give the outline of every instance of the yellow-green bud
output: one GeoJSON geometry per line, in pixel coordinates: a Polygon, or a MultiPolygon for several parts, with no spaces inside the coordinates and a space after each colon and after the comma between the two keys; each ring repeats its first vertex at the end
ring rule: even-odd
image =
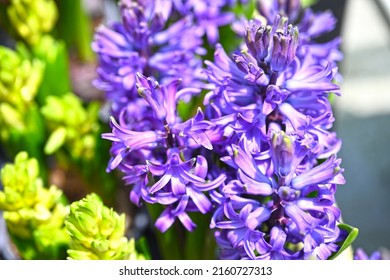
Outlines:
{"type": "Polygon", "coordinates": [[[31,60],[24,58],[20,53],[0,45],[0,102],[6,102],[13,105],[18,108],[24,104],[27,104],[34,99],[38,88],[41,82],[44,68],[44,64],[40,60],[36,59],[31,60]]]}
{"type": "Polygon", "coordinates": [[[43,34],[51,31],[58,17],[58,11],[54,0],[12,0],[7,10],[8,16],[13,26],[21,37],[30,44],[33,45],[38,42],[43,34]]]}
{"type": "Polygon", "coordinates": [[[0,46],[0,126],[2,126],[1,135],[0,135],[3,140],[8,140],[11,130],[23,131],[25,129],[26,119],[26,113],[32,105],[43,77],[44,64],[40,60],[36,59],[31,60],[24,58],[21,54],[17,52],[2,46],[0,46]]]}
{"type": "Polygon", "coordinates": [[[21,258],[38,258],[38,256],[49,258],[54,258],[58,257],[57,253],[59,247],[64,247],[68,242],[69,238],[64,228],[64,221],[69,212],[69,206],[63,204],[63,192],[54,186],[47,189],[43,187],[43,182],[39,175],[39,166],[37,160],[33,158],[29,158],[27,152],[20,152],[16,156],[13,164],[9,163],[4,166],[0,173],[4,190],[0,192],[0,209],[4,211],[4,216],[10,235],[17,241],[16,245],[24,244],[20,250],[21,258]],[[38,252],[32,256],[31,249],[27,255],[24,255],[24,248],[32,248],[38,252]]]}
{"type": "Polygon", "coordinates": [[[97,103],[90,103],[86,109],[83,105],[81,99],[71,92],[60,97],[56,96],[48,96],[46,99],[46,104],[42,107],[41,111],[48,123],[52,132],[47,141],[45,147],[45,153],[50,155],[54,153],[63,146],[68,150],[74,158],[83,158],[90,159],[94,156],[96,133],[99,127],[98,120],[98,108],[97,103]]]}
{"type": "Polygon", "coordinates": [[[105,206],[99,197],[95,194],[91,194],[79,201],[75,202],[71,205],[71,211],[65,223],[72,240],[68,254],[68,259],[113,260],[142,259],[144,258],[135,251],[134,240],[129,241],[125,236],[125,216],[119,214],[105,206]]]}

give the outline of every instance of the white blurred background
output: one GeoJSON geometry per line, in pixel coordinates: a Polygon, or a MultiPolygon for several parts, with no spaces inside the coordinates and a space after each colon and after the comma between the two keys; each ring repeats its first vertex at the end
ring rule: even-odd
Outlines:
{"type": "Polygon", "coordinates": [[[338,187],[337,198],[345,222],[359,228],[360,232],[358,237],[354,244],[354,248],[361,247],[369,253],[381,248],[390,248],[390,25],[390,0],[382,0],[379,7],[378,1],[370,0],[348,0],[342,25],[343,51],[346,57],[340,67],[344,80],[341,86],[342,92],[342,97],[336,99],[335,110],[336,124],[335,128],[343,143],[339,157],[343,159],[342,166],[345,170],[346,185],[338,187]]]}

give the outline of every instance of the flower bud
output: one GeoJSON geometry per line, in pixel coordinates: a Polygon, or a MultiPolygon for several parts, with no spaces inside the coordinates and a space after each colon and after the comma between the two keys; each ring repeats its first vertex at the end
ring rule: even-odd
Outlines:
{"type": "Polygon", "coordinates": [[[9,163],[4,166],[1,171],[1,181],[4,187],[4,191],[0,192],[0,210],[4,210],[4,218],[7,224],[8,229],[19,250],[21,257],[25,259],[35,259],[39,258],[50,259],[56,259],[61,258],[69,238],[66,234],[64,228],[64,221],[70,209],[64,203],[64,198],[61,191],[53,185],[49,188],[44,188],[42,179],[39,176],[39,168],[37,160],[33,158],[28,158],[27,152],[20,152],[15,158],[14,164],[9,163]]]}
{"type": "Polygon", "coordinates": [[[33,45],[39,41],[43,33],[47,33],[51,31],[58,17],[58,11],[54,0],[12,0],[7,10],[8,16],[13,26],[19,35],[30,44],[33,45]]]}
{"type": "Polygon", "coordinates": [[[68,149],[74,158],[93,158],[96,141],[95,133],[97,132],[98,126],[98,109],[95,103],[90,103],[87,108],[83,106],[81,99],[72,93],[68,93],[62,96],[48,96],[46,99],[46,103],[41,109],[42,114],[52,129],[51,134],[46,143],[44,150],[46,154],[52,154],[62,147],[68,149]]]}
{"type": "Polygon", "coordinates": [[[268,48],[270,43],[272,26],[265,26],[258,23],[252,22],[251,25],[246,27],[245,41],[249,51],[252,55],[255,58],[259,61],[263,61],[267,57],[268,53],[268,48]]]}
{"type": "Polygon", "coordinates": [[[65,223],[69,234],[72,240],[68,254],[68,259],[89,259],[112,260],[123,260],[133,258],[142,259],[142,256],[138,255],[135,250],[134,242],[129,240],[124,236],[125,232],[125,216],[119,214],[103,205],[101,199],[95,194],[91,194],[79,201],[75,202],[71,205],[71,212],[65,223]]]}
{"type": "Polygon", "coordinates": [[[273,44],[271,52],[270,62],[271,70],[275,72],[280,72],[285,70],[290,63],[294,60],[299,41],[299,35],[298,28],[291,25],[287,26],[288,18],[284,17],[277,16],[276,20],[273,27],[274,28],[273,39],[273,44]]]}
{"type": "Polygon", "coordinates": [[[271,140],[272,148],[274,153],[272,158],[275,168],[276,175],[277,173],[279,177],[285,177],[291,172],[293,167],[292,165],[294,158],[294,145],[292,139],[288,136],[282,131],[278,133],[274,133],[271,140]]]}

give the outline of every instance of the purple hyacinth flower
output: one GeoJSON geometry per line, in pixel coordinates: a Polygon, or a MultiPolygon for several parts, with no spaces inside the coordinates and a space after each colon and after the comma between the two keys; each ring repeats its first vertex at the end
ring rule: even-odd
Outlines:
{"type": "Polygon", "coordinates": [[[96,87],[107,93],[107,98],[112,104],[112,114],[117,118],[122,110],[126,110],[127,106],[138,98],[136,87],[136,72],[141,73],[146,76],[154,76],[159,82],[168,83],[173,80],[182,79],[182,87],[189,85],[202,86],[200,79],[204,76],[201,72],[202,65],[199,55],[204,55],[205,51],[202,47],[202,38],[198,27],[194,26],[190,15],[171,23],[168,19],[172,11],[172,1],[134,1],[124,0],[119,2],[121,14],[121,22],[111,24],[107,27],[102,26],[97,29],[92,47],[99,57],[98,78],[94,83],[96,87]]]}
{"type": "Polygon", "coordinates": [[[149,189],[150,194],[154,194],[162,189],[170,182],[170,191],[175,195],[181,195],[186,194],[186,186],[189,182],[196,183],[203,183],[204,179],[196,176],[190,173],[190,171],[195,163],[195,159],[185,162],[181,162],[179,155],[173,154],[166,165],[161,165],[148,162],[148,167],[150,172],[155,176],[162,176],[156,183],[151,186],[150,191],[149,189]]]}
{"type": "Polygon", "coordinates": [[[249,238],[251,233],[257,229],[262,223],[268,219],[270,214],[269,210],[265,208],[251,203],[246,205],[239,209],[236,209],[234,203],[228,201],[223,204],[223,206],[220,210],[216,211],[213,217],[212,227],[220,229],[223,231],[227,231],[226,235],[228,239],[233,247],[242,246],[246,246],[243,244],[250,242],[249,238]]]}
{"type": "Polygon", "coordinates": [[[275,226],[270,230],[270,235],[269,242],[265,241],[263,237],[259,236],[257,238],[253,238],[251,243],[247,243],[251,246],[246,248],[246,252],[250,257],[250,259],[259,260],[289,260],[297,258],[298,254],[290,252],[285,247],[287,235],[279,226],[275,226]],[[255,255],[255,251],[257,254],[259,255],[255,255]]]}
{"type": "Polygon", "coordinates": [[[219,1],[211,0],[173,0],[174,6],[178,12],[182,15],[193,15],[195,19],[196,24],[202,31],[202,35],[206,35],[209,43],[213,45],[218,42],[219,36],[219,27],[227,25],[231,23],[234,19],[234,13],[225,10],[225,8],[233,4],[231,0],[217,0],[219,1]]]}
{"type": "Polygon", "coordinates": [[[187,230],[191,231],[195,228],[195,224],[191,220],[186,212],[195,209],[204,214],[211,210],[212,206],[211,202],[202,191],[211,190],[217,188],[222,184],[226,177],[223,173],[213,181],[207,182],[205,178],[207,174],[207,162],[201,155],[186,162],[182,161],[177,153],[173,153],[166,164],[160,164],[149,161],[147,163],[148,169],[151,175],[158,179],[154,184],[147,188],[148,197],[144,199],[150,203],[159,203],[167,206],[156,222],[156,227],[163,232],[167,230],[173,223],[176,217],[180,220],[187,230]]]}
{"type": "Polygon", "coordinates": [[[191,141],[187,143],[189,147],[192,147],[201,145],[209,150],[213,149],[212,143],[208,132],[214,128],[215,124],[209,121],[205,120],[204,115],[200,108],[198,108],[197,113],[194,117],[190,119],[185,122],[176,124],[172,128],[172,132],[178,135],[186,137],[191,141]]]}
{"type": "Polygon", "coordinates": [[[286,89],[281,89],[277,86],[273,85],[269,85],[266,90],[266,97],[264,101],[263,108],[263,112],[265,115],[269,115],[275,108],[283,102],[284,102],[288,95],[289,95],[289,91],[285,90],[286,89]]]}
{"type": "Polygon", "coordinates": [[[139,206],[142,202],[161,205],[164,209],[155,225],[163,233],[177,220],[190,232],[196,226],[187,213],[195,211],[203,214],[214,211],[210,226],[214,229],[221,258],[238,259],[326,259],[339,249],[339,243],[344,238],[337,225],[340,221],[341,212],[335,204],[336,184],[344,184],[343,170],[335,154],[341,147],[335,133],[330,131],[334,121],[331,105],[328,98],[330,92],[338,93],[339,87],[333,83],[337,77],[338,41],[322,44],[315,43],[312,39],[328,31],[322,24],[334,22],[329,14],[319,14],[318,21],[310,17],[315,13],[303,12],[297,0],[277,0],[268,8],[261,7],[266,18],[249,20],[244,31],[244,47],[229,57],[221,45],[217,44],[213,62],[205,61],[208,87],[199,86],[199,64],[196,55],[203,54],[198,40],[204,33],[213,41],[221,23],[222,7],[231,4],[234,0],[208,1],[151,1],[145,0],[134,6],[128,1],[123,1],[122,24],[100,34],[99,51],[102,59],[101,82],[116,98],[114,102],[117,107],[124,106],[111,122],[113,131],[102,136],[114,143],[111,149],[112,157],[108,169],[117,168],[123,172],[125,182],[132,185],[131,200],[139,206]],[[190,101],[191,97],[199,93],[201,88],[209,90],[204,99],[205,110],[198,109],[194,116],[184,120],[178,115],[177,108],[179,100],[190,101]],[[194,26],[191,16],[176,21],[175,17],[192,12],[198,26],[194,26]],[[134,65],[122,65],[128,55],[132,56],[134,65]],[[168,6],[164,12],[155,9],[164,3],[168,6]],[[139,40],[134,44],[127,44],[133,40],[139,40]]]}
{"type": "Polygon", "coordinates": [[[256,1],[258,11],[270,21],[272,22],[277,15],[281,15],[290,18],[291,21],[296,21],[301,11],[301,5],[300,0],[273,0],[269,1],[256,1]]]}
{"type": "Polygon", "coordinates": [[[382,256],[380,252],[378,251],[373,252],[370,256],[361,248],[356,249],[354,259],[355,260],[382,260],[382,256]]]}
{"type": "Polygon", "coordinates": [[[246,28],[245,37],[245,42],[248,49],[253,57],[259,61],[263,61],[268,55],[268,50],[271,39],[271,35],[272,27],[268,25],[267,26],[263,25],[258,21],[250,21],[246,28]]]}
{"type": "Polygon", "coordinates": [[[301,137],[312,143],[316,143],[315,145],[311,144],[312,153],[321,158],[323,153],[329,154],[329,153],[337,153],[340,146],[338,141],[340,140],[334,139],[334,134],[328,130],[332,126],[334,119],[333,115],[331,111],[324,111],[322,115],[315,117],[301,113],[288,103],[283,103],[278,108],[280,113],[282,113],[286,118],[287,133],[295,133],[301,137]]]}
{"type": "Polygon", "coordinates": [[[273,132],[271,140],[271,150],[273,154],[272,159],[274,166],[275,173],[281,178],[285,178],[292,174],[296,169],[303,159],[309,152],[309,147],[303,144],[299,141],[297,141],[292,137],[287,135],[282,131],[277,132],[273,132]]]}
{"type": "Polygon", "coordinates": [[[114,142],[114,146],[115,148],[112,160],[109,164],[109,170],[115,169],[123,160],[129,153],[135,150],[147,147],[152,147],[156,146],[156,142],[161,139],[163,139],[163,135],[160,134],[155,131],[135,131],[129,130],[117,123],[113,117],[111,117],[110,124],[112,128],[112,132],[102,134],[102,138],[109,140],[114,142]]]}
{"type": "Polygon", "coordinates": [[[274,29],[272,50],[271,51],[270,66],[273,72],[280,72],[285,70],[290,63],[294,60],[299,40],[299,35],[298,28],[291,25],[287,25],[288,18],[277,16],[275,22],[273,29],[274,29]]]}
{"type": "Polygon", "coordinates": [[[295,189],[299,189],[305,186],[316,184],[325,184],[329,183],[336,184],[345,184],[345,180],[342,174],[345,169],[340,168],[341,159],[336,159],[335,155],[330,156],[325,162],[296,177],[291,180],[291,186],[295,189]]]}
{"type": "MultiPolygon", "coordinates": [[[[281,131],[273,134],[271,138],[271,156],[273,168],[268,168],[267,175],[259,171],[260,161],[255,161],[250,153],[245,152],[245,146],[233,146],[232,155],[232,160],[226,162],[234,168],[238,168],[237,173],[237,180],[232,180],[225,183],[221,191],[225,199],[217,198],[217,202],[220,204],[215,213],[212,226],[221,230],[221,236],[226,236],[232,247],[237,249],[241,259],[312,259],[326,259],[339,248],[336,244],[340,235],[340,231],[337,226],[340,216],[340,211],[335,205],[334,195],[335,191],[335,184],[344,184],[344,179],[341,174],[343,170],[339,167],[340,161],[333,156],[323,163],[313,168],[313,162],[306,160],[311,151],[309,143],[304,142],[298,135],[290,136],[281,131]],[[263,232],[264,227],[248,229],[240,225],[235,217],[230,223],[229,218],[236,216],[224,214],[228,203],[238,213],[244,207],[238,198],[243,196],[250,196],[253,200],[256,196],[259,201],[265,201],[261,207],[267,208],[271,212],[270,219],[262,222],[270,227],[271,231],[263,232]],[[263,192],[267,183],[272,186],[269,192],[263,192]],[[230,227],[223,228],[217,221],[221,221],[230,227]],[[267,234],[271,235],[271,239],[266,239],[267,234]]],[[[255,200],[246,203],[254,209],[259,206],[255,200]]],[[[231,257],[234,253],[225,246],[231,257]]]]}
{"type": "Polygon", "coordinates": [[[335,70],[337,70],[336,66],[330,61],[324,66],[318,63],[310,53],[307,53],[303,58],[299,60],[295,60],[288,74],[288,80],[286,80],[285,85],[286,88],[291,91],[300,91],[309,90],[315,92],[329,92],[338,93],[339,89],[340,89],[338,85],[334,84],[333,79],[335,76],[335,70]]]}
{"type": "Polygon", "coordinates": [[[234,145],[232,147],[233,151],[231,155],[232,159],[234,163],[238,168],[237,172],[237,176],[241,181],[244,185],[245,191],[250,194],[263,195],[270,195],[273,191],[273,182],[266,176],[260,171],[256,163],[245,144],[244,143],[242,147],[234,145]]]}
{"type": "Polygon", "coordinates": [[[182,196],[180,200],[180,201],[176,207],[169,206],[165,208],[165,209],[158,218],[155,223],[156,228],[163,232],[167,231],[172,225],[175,221],[177,217],[188,231],[192,231],[194,230],[196,226],[195,224],[188,215],[185,211],[186,208],[188,203],[189,197],[187,196],[182,196]]]}
{"type": "Polygon", "coordinates": [[[154,112],[158,120],[163,120],[167,117],[167,113],[164,104],[164,97],[161,89],[158,83],[150,78],[146,77],[140,73],[137,73],[137,87],[138,93],[141,97],[145,99],[154,112]]]}

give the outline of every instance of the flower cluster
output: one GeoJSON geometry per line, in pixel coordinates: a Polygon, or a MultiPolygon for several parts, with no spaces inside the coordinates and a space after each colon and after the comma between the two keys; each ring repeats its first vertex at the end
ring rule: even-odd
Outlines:
{"type": "MultiPolygon", "coordinates": [[[[335,155],[340,147],[340,142],[330,129],[334,120],[329,99],[329,92],[338,93],[339,87],[333,83],[337,72],[336,62],[330,54],[334,52],[328,44],[313,44],[309,38],[314,35],[324,33],[328,25],[326,16],[315,32],[310,29],[315,23],[291,24],[285,13],[293,19],[300,13],[299,5],[282,13],[280,0],[267,10],[261,6],[260,12],[266,15],[265,19],[254,19],[247,21],[244,34],[245,45],[241,52],[229,57],[221,46],[217,47],[214,62],[206,62],[208,66],[207,72],[209,79],[216,87],[205,98],[207,116],[217,123],[223,136],[220,143],[213,143],[225,148],[219,153],[221,160],[229,165],[232,176],[228,178],[216,201],[219,205],[213,216],[212,227],[218,229],[217,240],[221,247],[221,258],[276,259],[328,258],[336,249],[340,231],[337,225],[341,213],[335,205],[334,195],[337,184],[344,184],[340,162],[335,155]]],[[[308,21],[304,16],[302,21],[308,21]]]]}
{"type": "MultiPolygon", "coordinates": [[[[111,121],[112,132],[103,134],[103,138],[113,141],[108,171],[119,168],[124,174],[124,181],[132,185],[131,200],[138,205],[142,202],[164,205],[164,210],[154,225],[161,231],[165,231],[178,219],[189,232],[196,227],[188,212],[212,213],[210,227],[214,229],[221,259],[327,259],[338,250],[345,236],[339,228],[340,211],[335,204],[336,185],[344,183],[343,170],[337,155],[341,142],[331,130],[334,119],[329,98],[331,94],[339,94],[337,62],[342,57],[338,50],[338,40],[323,44],[316,43],[314,39],[332,29],[336,19],[329,13],[314,14],[310,9],[302,10],[299,1],[275,1],[269,6],[259,4],[257,8],[261,16],[235,23],[236,27],[241,24],[245,28],[235,28],[243,37],[244,44],[230,57],[220,43],[215,45],[214,61],[206,61],[205,80],[200,82],[193,64],[201,48],[201,37],[197,37],[194,29],[199,27],[184,18],[164,29],[169,14],[160,14],[153,11],[171,11],[171,1],[165,1],[169,9],[157,9],[155,5],[163,5],[157,0],[153,6],[147,1],[121,1],[122,23],[98,31],[94,47],[101,59],[99,86],[107,91],[110,100],[115,104],[111,121]],[[202,108],[198,107],[193,117],[184,121],[178,111],[179,102],[197,94],[202,89],[206,90],[202,108]],[[166,58],[163,69],[156,62],[156,57],[166,58]],[[186,36],[188,30],[193,30],[190,41],[186,36]],[[181,59],[185,45],[186,61],[181,59]],[[174,71],[183,66],[185,70],[174,71]],[[174,49],[175,55],[168,55],[174,49]]],[[[186,6],[180,0],[172,2],[197,17],[197,10],[206,7],[210,1],[188,1],[186,6]]],[[[229,17],[225,13],[213,18],[217,26],[229,17]]],[[[208,40],[217,38],[209,35],[215,32],[207,28],[208,40]]]]}
{"type": "Polygon", "coordinates": [[[99,128],[97,121],[98,104],[91,102],[85,109],[80,99],[72,93],[68,93],[61,96],[48,96],[46,99],[46,104],[41,108],[41,112],[50,127],[51,133],[45,145],[44,150],[46,154],[54,154],[61,146],[65,146],[68,148],[72,158],[77,159],[82,158],[89,159],[93,158],[96,144],[95,135],[99,128]]]}
{"type": "Polygon", "coordinates": [[[124,235],[125,231],[125,214],[120,215],[113,210],[105,206],[98,195],[92,193],[83,199],[73,203],[70,207],[70,213],[65,222],[66,228],[71,238],[70,248],[68,251],[68,259],[79,260],[126,260],[145,259],[135,251],[135,243],[133,239],[129,241],[124,235]]]}
{"type": "Polygon", "coordinates": [[[382,260],[382,254],[380,251],[376,251],[374,252],[370,255],[367,254],[362,248],[358,248],[355,253],[354,258],[354,260],[382,260]]]}
{"type": "Polygon", "coordinates": [[[168,23],[172,10],[172,1],[155,1],[149,0],[141,1],[123,0],[119,3],[122,22],[112,24],[110,28],[102,25],[95,34],[95,40],[92,47],[99,56],[100,64],[98,70],[99,77],[95,82],[96,87],[107,92],[107,98],[112,104],[112,111],[115,116],[124,115],[131,120],[137,117],[139,112],[134,112],[132,107],[137,107],[141,110],[146,110],[138,98],[136,86],[136,73],[140,72],[148,76],[153,76],[161,82],[169,82],[181,76],[183,86],[188,86],[201,77],[201,61],[198,56],[205,53],[201,40],[202,30],[193,24],[193,20],[190,15],[182,18],[172,24],[168,23]]]}
{"type": "Polygon", "coordinates": [[[27,42],[32,45],[38,43],[42,35],[51,31],[56,23],[58,16],[57,7],[54,0],[11,0],[7,10],[8,17],[19,35],[21,37],[27,42]]]}
{"type": "MultiPolygon", "coordinates": [[[[28,59],[18,52],[3,46],[0,46],[0,67],[1,71],[0,82],[0,123],[2,127],[10,128],[18,131],[22,131],[26,129],[25,124],[25,113],[29,108],[34,107],[33,103],[43,76],[44,64],[37,59],[28,59]]],[[[1,140],[6,140],[10,138],[10,132],[5,129],[2,129],[0,135],[1,140]]]]}
{"type": "Polygon", "coordinates": [[[66,204],[66,200],[61,190],[53,185],[46,189],[40,176],[38,161],[34,158],[29,158],[27,152],[21,152],[16,155],[14,163],[8,163],[1,169],[0,178],[5,190],[0,192],[0,210],[4,211],[3,214],[10,234],[15,243],[22,249],[19,253],[24,259],[55,259],[61,256],[69,240],[64,228],[64,221],[69,212],[69,208],[66,204]]]}

